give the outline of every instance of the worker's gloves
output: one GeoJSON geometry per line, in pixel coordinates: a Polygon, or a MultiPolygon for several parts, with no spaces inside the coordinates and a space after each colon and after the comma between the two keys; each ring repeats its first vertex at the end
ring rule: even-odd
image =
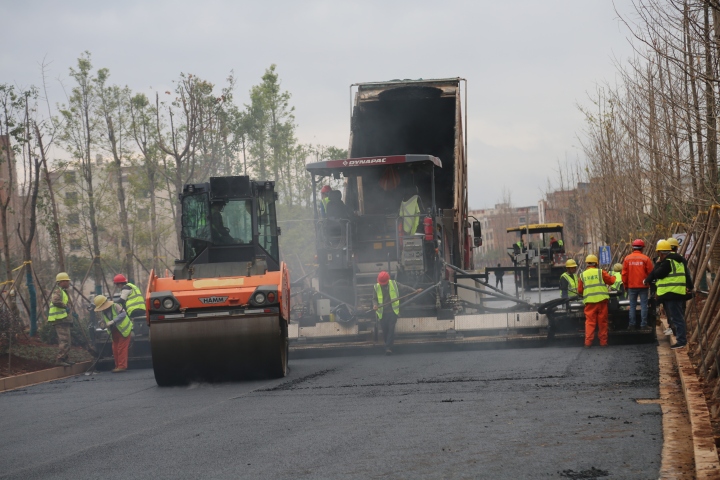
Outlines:
{"type": "Polygon", "coordinates": [[[107,329],[108,328],[109,328],[115,324],[115,322],[114,321],[110,321],[105,323],[107,329]]]}

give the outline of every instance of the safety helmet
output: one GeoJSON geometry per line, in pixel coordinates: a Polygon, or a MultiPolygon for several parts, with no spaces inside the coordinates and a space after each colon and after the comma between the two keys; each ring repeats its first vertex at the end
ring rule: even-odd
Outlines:
{"type": "Polygon", "coordinates": [[[677,248],[680,246],[678,240],[674,237],[669,237],[667,240],[667,242],[671,245],[669,246],[677,248]]]}
{"type": "Polygon", "coordinates": [[[98,312],[105,310],[111,306],[112,306],[112,302],[108,300],[105,295],[96,295],[93,300],[95,306],[94,311],[98,312]]]}
{"type": "Polygon", "coordinates": [[[331,191],[332,189],[329,185],[325,185],[321,188],[320,193],[327,193],[331,191]]]}
{"type": "Polygon", "coordinates": [[[598,264],[598,259],[596,255],[591,254],[586,256],[585,262],[589,264],[591,263],[596,264],[598,264]]]}
{"type": "Polygon", "coordinates": [[[619,263],[615,263],[613,267],[613,271],[618,272],[622,272],[623,266],[623,265],[619,263]]]}
{"type": "Polygon", "coordinates": [[[114,277],[113,281],[115,284],[120,283],[127,283],[128,281],[126,277],[122,274],[118,274],[114,277]]]}
{"type": "Polygon", "coordinates": [[[387,285],[390,279],[390,274],[386,271],[381,271],[378,276],[377,278],[377,282],[381,285],[387,285]]]}
{"type": "Polygon", "coordinates": [[[69,281],[71,280],[69,276],[66,272],[61,272],[56,275],[56,282],[63,281],[69,281]]]}
{"type": "Polygon", "coordinates": [[[643,240],[641,239],[635,239],[632,243],[632,247],[635,248],[644,248],[645,246],[645,244],[643,240]]]}
{"type": "Polygon", "coordinates": [[[668,252],[672,251],[670,243],[666,240],[661,240],[657,242],[656,251],[661,252],[668,252]]]}
{"type": "Polygon", "coordinates": [[[572,268],[577,267],[577,264],[575,260],[573,259],[568,259],[565,264],[566,268],[572,268]]]}

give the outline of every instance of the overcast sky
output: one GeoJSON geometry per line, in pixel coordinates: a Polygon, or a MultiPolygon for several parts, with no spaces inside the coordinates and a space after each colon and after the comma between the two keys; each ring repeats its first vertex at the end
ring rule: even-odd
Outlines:
{"type": "Polygon", "coordinates": [[[275,62],[285,90],[291,91],[300,141],[348,148],[350,83],[405,78],[465,77],[468,81],[468,143],[470,208],[489,208],[502,199],[504,188],[511,193],[514,206],[535,204],[556,174],[558,161],[582,159],[577,138],[583,120],[576,103],[588,103],[587,94],[599,83],[615,80],[614,59],[627,59],[632,51],[614,8],[625,15],[632,14],[630,0],[565,0],[476,0],[292,1],[190,0],[144,1],[0,1],[0,13],[3,19],[0,31],[0,83],[40,84],[40,63],[50,62],[50,99],[57,103],[65,100],[58,78],[67,82],[67,72],[82,51],[90,50],[95,68],[109,67],[112,82],[150,93],[167,89],[180,72],[192,73],[221,85],[232,69],[238,80],[237,101],[247,103],[249,87],[258,83],[265,69],[275,62]]]}

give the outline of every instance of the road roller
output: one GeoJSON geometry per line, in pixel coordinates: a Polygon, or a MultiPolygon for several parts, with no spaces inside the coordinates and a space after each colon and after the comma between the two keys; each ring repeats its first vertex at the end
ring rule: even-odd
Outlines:
{"type": "Polygon", "coordinates": [[[252,180],[246,176],[211,177],[207,183],[186,184],[180,196],[181,218],[182,258],[175,261],[172,274],[168,270],[162,278],[151,271],[146,294],[146,302],[152,360],[155,378],[159,386],[181,385],[196,381],[209,382],[231,381],[252,378],[282,377],[286,375],[288,358],[288,329],[290,290],[289,273],[284,263],[280,261],[275,203],[277,199],[274,182],[252,180]]]}

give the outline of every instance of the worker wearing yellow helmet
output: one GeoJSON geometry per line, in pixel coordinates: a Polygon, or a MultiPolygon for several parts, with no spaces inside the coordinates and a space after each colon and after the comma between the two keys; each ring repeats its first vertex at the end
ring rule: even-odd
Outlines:
{"type": "Polygon", "coordinates": [[[559,286],[561,293],[561,298],[568,298],[568,291],[577,295],[578,277],[576,274],[577,264],[574,259],[568,259],[565,264],[566,270],[561,276],[559,282],[559,286]]]}
{"type": "Polygon", "coordinates": [[[612,272],[609,273],[615,276],[615,283],[611,287],[612,290],[619,292],[619,296],[621,297],[624,295],[624,291],[622,277],[621,272],[622,274],[623,265],[619,263],[613,264],[612,272]]]}
{"type": "Polygon", "coordinates": [[[108,334],[111,335],[113,356],[115,363],[115,368],[111,372],[116,373],[127,371],[129,347],[131,341],[132,323],[126,312],[121,305],[113,302],[103,295],[97,295],[93,300],[95,305],[94,312],[100,312],[98,323],[100,327],[108,330],[108,334]]]}
{"type": "Polygon", "coordinates": [[[595,336],[595,330],[597,326],[600,346],[605,348],[608,344],[608,307],[609,299],[608,286],[615,284],[615,277],[600,269],[598,265],[598,258],[594,255],[587,255],[586,260],[587,268],[580,276],[578,284],[578,293],[582,295],[585,306],[585,348],[590,348],[595,336]]]}
{"type": "Polygon", "coordinates": [[[70,297],[68,292],[71,282],[69,275],[65,272],[61,272],[56,275],[56,286],[51,295],[51,300],[48,315],[48,324],[54,326],[58,340],[58,351],[55,364],[68,367],[75,363],[69,360],[69,355],[71,344],[71,328],[72,324],[71,313],[72,307],[70,297]]]}
{"type": "Polygon", "coordinates": [[[657,245],[656,249],[660,257],[660,261],[656,267],[648,276],[644,282],[648,285],[655,281],[657,292],[658,300],[662,302],[669,320],[675,328],[676,343],[670,345],[672,349],[684,348],[687,344],[686,329],[682,306],[688,293],[692,292],[694,287],[689,270],[680,255],[672,251],[672,245],[666,240],[660,240],[657,245]]]}

